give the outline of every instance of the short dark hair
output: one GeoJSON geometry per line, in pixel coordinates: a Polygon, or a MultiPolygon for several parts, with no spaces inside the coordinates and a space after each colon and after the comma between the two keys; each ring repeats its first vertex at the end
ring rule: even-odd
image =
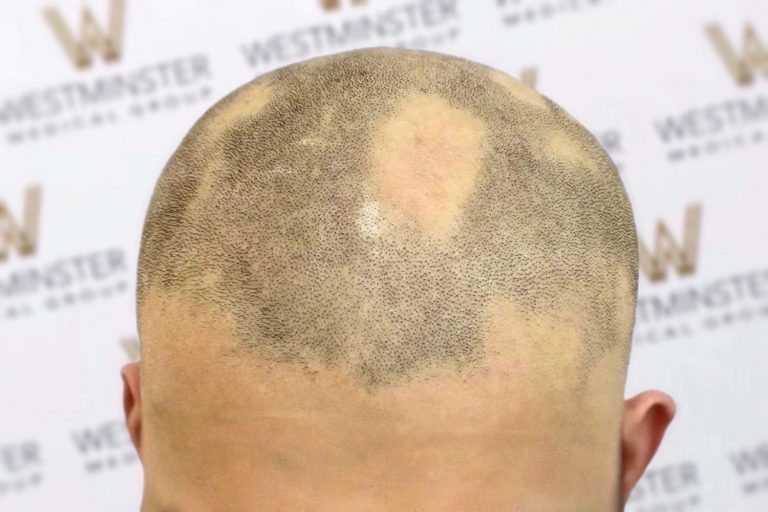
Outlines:
{"type": "Polygon", "coordinates": [[[139,264],[138,305],[153,291],[182,293],[191,299],[214,304],[233,315],[241,349],[252,357],[303,364],[308,369],[345,366],[370,388],[409,379],[428,366],[461,370],[481,363],[487,355],[481,332],[484,307],[496,298],[510,299],[533,318],[540,312],[551,313],[576,302],[583,311],[581,366],[585,372],[604,351],[617,347],[628,352],[633,318],[621,318],[616,305],[631,300],[633,312],[637,286],[637,242],[630,204],[614,165],[592,135],[555,103],[493,69],[466,60],[430,52],[372,49],[339,54],[281,68],[244,85],[211,108],[187,135],[163,171],[146,218],[139,264]],[[480,120],[485,125],[482,158],[473,190],[463,202],[451,234],[439,240],[404,222],[397,232],[370,238],[361,234],[359,222],[365,211],[372,134],[395,113],[400,102],[412,95],[434,96],[480,120]]]}

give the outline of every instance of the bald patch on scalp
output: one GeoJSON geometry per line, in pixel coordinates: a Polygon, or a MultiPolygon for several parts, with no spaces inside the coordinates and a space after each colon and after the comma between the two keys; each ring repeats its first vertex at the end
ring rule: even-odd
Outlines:
{"type": "Polygon", "coordinates": [[[543,108],[549,108],[545,98],[534,89],[530,87],[518,80],[504,73],[495,70],[490,72],[490,76],[493,81],[506,89],[516,97],[536,106],[543,108]]]}
{"type": "Polygon", "coordinates": [[[405,98],[392,115],[374,134],[372,146],[372,169],[374,186],[382,202],[417,223],[424,231],[435,234],[443,233],[455,219],[468,196],[473,191],[482,160],[482,143],[486,132],[485,124],[469,111],[453,107],[443,98],[433,95],[414,94],[405,98]]]}
{"type": "MultiPolygon", "coordinates": [[[[590,160],[585,153],[583,148],[579,141],[574,139],[566,133],[562,131],[556,130],[545,139],[546,143],[545,150],[550,152],[551,156],[576,164],[590,164],[590,160]]],[[[574,166],[575,169],[582,169],[582,166],[574,166]]]]}
{"type": "MultiPolygon", "coordinates": [[[[267,82],[253,87],[238,89],[223,100],[210,109],[205,118],[205,122],[199,126],[198,140],[209,142],[218,139],[226,130],[258,114],[271,98],[273,89],[271,84],[267,82]]],[[[222,172],[221,166],[223,162],[216,160],[207,160],[204,155],[199,155],[196,160],[207,161],[207,165],[201,171],[196,195],[190,202],[189,209],[194,209],[210,200],[215,182],[214,176],[222,172]]]]}
{"type": "MultiPolygon", "coordinates": [[[[494,353],[547,359],[553,374],[585,381],[602,360],[628,355],[637,285],[637,247],[631,208],[614,166],[592,135],[557,105],[502,73],[458,58],[405,50],[360,50],[281,68],[244,86],[209,111],[188,134],[164,170],[152,200],[142,240],[138,286],[139,312],[152,294],[177,295],[227,311],[236,345],[230,349],[244,361],[297,365],[308,373],[329,371],[354,377],[369,391],[444,374],[470,372],[501,361],[494,353]],[[526,344],[525,334],[504,337],[506,307],[515,310],[508,318],[560,317],[570,337],[554,336],[547,347],[526,344]],[[556,372],[558,364],[574,370],[556,372]],[[494,343],[487,332],[498,333],[494,343]]],[[[212,339],[181,339],[180,357],[200,343],[223,343],[212,339]]],[[[151,346],[153,327],[139,317],[143,343],[151,346]]]]}
{"type": "Polygon", "coordinates": [[[273,91],[272,83],[266,82],[255,86],[240,88],[214,107],[206,118],[205,128],[218,134],[230,129],[239,122],[257,116],[270,99],[273,91]]]}

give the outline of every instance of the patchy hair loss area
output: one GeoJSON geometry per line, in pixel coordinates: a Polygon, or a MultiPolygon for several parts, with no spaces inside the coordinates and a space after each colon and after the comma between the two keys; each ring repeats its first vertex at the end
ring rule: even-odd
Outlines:
{"type": "MultiPolygon", "coordinates": [[[[560,318],[569,324],[568,361],[584,373],[609,350],[627,352],[633,324],[637,274],[636,238],[630,206],[614,165],[592,136],[555,103],[500,72],[465,60],[428,52],[374,49],[339,54],[281,68],[241,87],[212,107],[186,136],[160,176],[145,223],[139,265],[138,310],[152,297],[176,294],[223,311],[232,322],[237,352],[247,359],[296,364],[310,371],[333,368],[358,378],[369,389],[415,378],[432,370],[460,372],[485,365],[490,358],[513,349],[519,338],[510,335],[504,311],[514,309],[516,318],[535,326],[537,315],[560,318]]],[[[546,350],[526,349],[526,353],[551,355],[559,352],[556,336],[546,350]]],[[[194,339],[184,349],[195,351],[194,339]]]]}

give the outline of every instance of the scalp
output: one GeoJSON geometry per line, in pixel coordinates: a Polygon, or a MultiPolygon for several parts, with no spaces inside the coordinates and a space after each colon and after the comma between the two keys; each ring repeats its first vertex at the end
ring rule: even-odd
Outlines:
{"type": "Polygon", "coordinates": [[[370,388],[411,379],[432,368],[460,371],[481,365],[500,348],[488,338],[511,306],[517,317],[535,322],[537,315],[559,313],[579,333],[568,358],[584,373],[607,351],[628,352],[637,282],[637,248],[631,209],[613,163],[590,134],[555,103],[500,72],[461,59],[425,52],[375,49],[350,52],[282,68],[241,87],[212,108],[189,133],[166,166],[155,191],[145,225],[139,268],[139,310],[151,295],[177,293],[227,312],[234,320],[238,350],[244,358],[295,363],[309,369],[344,369],[370,388]]]}

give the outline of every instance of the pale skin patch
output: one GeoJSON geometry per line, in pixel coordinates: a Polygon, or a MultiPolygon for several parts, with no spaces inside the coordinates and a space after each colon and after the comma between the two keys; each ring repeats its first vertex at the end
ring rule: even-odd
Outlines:
{"type": "MultiPolygon", "coordinates": [[[[632,276],[630,272],[626,271],[617,274],[613,289],[616,295],[616,312],[617,324],[626,326],[629,337],[631,337],[635,319],[637,286],[637,275],[632,276]]],[[[629,361],[628,357],[631,346],[631,341],[625,345],[624,359],[619,364],[623,371],[626,372],[629,361]]],[[[625,382],[622,381],[619,385],[622,390],[625,382]]]]}
{"type": "Polygon", "coordinates": [[[437,236],[444,235],[459,214],[462,206],[474,188],[483,157],[483,143],[486,127],[481,120],[468,111],[452,107],[447,101],[439,97],[420,94],[410,96],[402,102],[396,112],[374,135],[372,149],[372,178],[374,190],[380,198],[381,204],[417,224],[423,231],[437,236]]]}
{"type": "MultiPolygon", "coordinates": [[[[248,86],[237,92],[231,97],[217,105],[215,109],[208,114],[201,123],[206,133],[206,137],[215,137],[229,129],[239,121],[251,119],[263,109],[272,96],[273,88],[271,84],[255,84],[248,86]]],[[[214,189],[216,171],[220,168],[221,163],[213,162],[206,167],[200,175],[196,198],[190,203],[190,209],[194,209],[200,204],[204,204],[214,189]]]]}
{"type": "Polygon", "coordinates": [[[214,133],[219,133],[230,128],[239,121],[251,118],[260,112],[268,102],[272,96],[273,88],[270,83],[249,85],[238,91],[234,95],[218,105],[215,110],[210,113],[205,122],[205,128],[214,133]]]}
{"type": "Polygon", "coordinates": [[[557,160],[566,164],[566,166],[574,172],[587,173],[594,175],[596,179],[600,179],[604,174],[605,170],[587,153],[582,142],[569,133],[558,129],[543,133],[541,140],[531,144],[531,150],[535,153],[540,150],[541,156],[557,160]]]}
{"type": "Polygon", "coordinates": [[[373,200],[362,205],[357,219],[357,225],[359,230],[364,238],[373,239],[379,236],[381,229],[381,216],[379,204],[373,200]]]}
{"type": "Polygon", "coordinates": [[[196,210],[199,206],[203,205],[204,206],[212,191],[215,180],[214,178],[216,170],[219,167],[218,164],[212,163],[201,173],[198,187],[196,195],[190,203],[189,208],[192,211],[196,210]]]}
{"type": "MultiPolygon", "coordinates": [[[[547,430],[551,441],[563,444],[555,450],[559,453],[570,451],[572,456],[559,459],[558,468],[548,468],[546,459],[540,459],[543,465],[533,469],[531,475],[537,475],[542,479],[531,481],[531,488],[542,489],[541,484],[550,473],[550,494],[555,495],[564,489],[586,489],[597,482],[616,482],[619,449],[618,445],[619,425],[623,404],[622,392],[626,371],[624,352],[619,348],[607,352],[594,361],[584,381],[578,370],[579,355],[584,348],[586,331],[581,326],[584,315],[575,304],[570,313],[567,308],[558,309],[556,316],[538,314],[532,317],[526,314],[512,301],[501,299],[490,304],[485,315],[484,339],[491,353],[490,365],[520,384],[514,399],[528,405],[526,419],[534,429],[538,426],[547,430]],[[572,455],[584,449],[584,459],[572,455]],[[591,460],[588,468],[580,464],[582,460],[591,460]]],[[[599,509],[609,510],[613,503],[605,502],[599,509]]],[[[609,500],[613,497],[608,495],[603,498],[609,500]]]]}
{"type": "MultiPolygon", "coordinates": [[[[147,296],[139,311],[142,355],[143,392],[148,399],[147,404],[158,404],[150,409],[161,410],[171,403],[176,405],[202,403],[210,403],[217,396],[228,396],[217,382],[214,376],[207,370],[213,361],[221,360],[224,354],[233,347],[220,342],[211,344],[210,340],[232,340],[233,323],[231,314],[220,310],[213,311],[211,307],[198,305],[175,296],[151,292],[147,296]],[[188,350],[193,342],[195,350],[188,350]]],[[[205,278],[212,281],[219,277],[213,273],[207,273],[205,278]]]]}
{"type": "Polygon", "coordinates": [[[546,140],[546,153],[556,158],[575,163],[584,163],[589,161],[588,156],[584,151],[578,141],[574,139],[572,135],[559,131],[547,134],[546,140]]]}
{"type": "Polygon", "coordinates": [[[490,304],[485,315],[484,340],[492,357],[497,357],[512,376],[530,384],[530,388],[538,392],[543,389],[557,390],[564,392],[572,388],[576,380],[577,352],[583,344],[582,340],[584,335],[577,318],[570,322],[558,311],[558,319],[548,319],[541,315],[529,319],[520,309],[518,305],[511,301],[501,299],[490,304]]]}
{"type": "Polygon", "coordinates": [[[508,90],[514,96],[519,99],[536,106],[548,109],[548,105],[544,97],[535,90],[516,79],[500,71],[493,70],[489,74],[491,79],[496,83],[508,90]]]}
{"type": "Polygon", "coordinates": [[[636,290],[632,287],[636,288],[637,275],[632,276],[629,271],[617,273],[616,280],[614,289],[617,297],[618,317],[621,321],[629,322],[633,322],[635,313],[636,303],[636,290]]]}

